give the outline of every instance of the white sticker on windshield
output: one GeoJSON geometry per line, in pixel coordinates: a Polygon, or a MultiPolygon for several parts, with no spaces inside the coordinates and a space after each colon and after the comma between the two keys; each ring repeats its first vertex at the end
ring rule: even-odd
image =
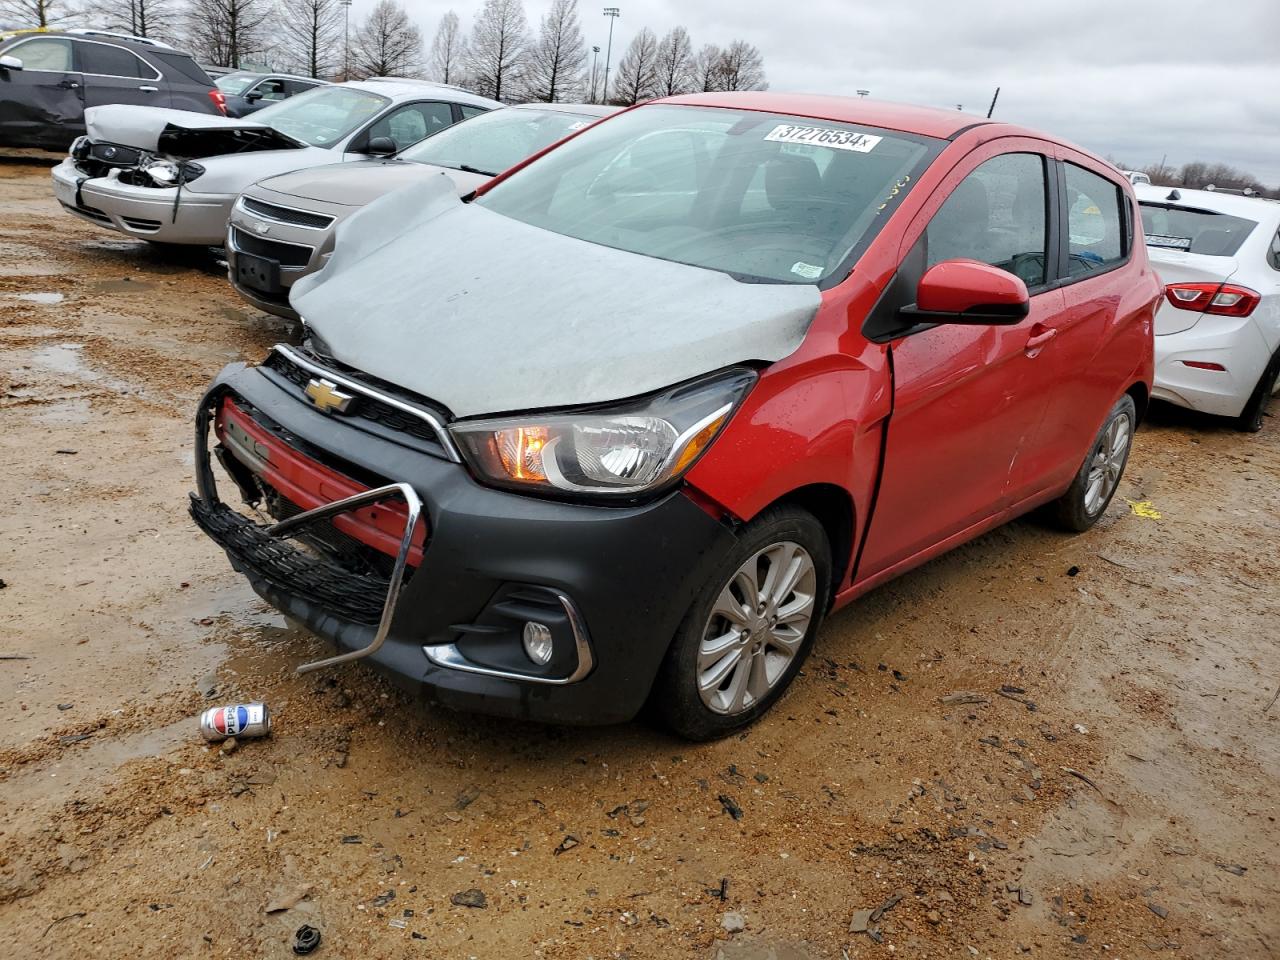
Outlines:
{"type": "Polygon", "coordinates": [[[587,121],[578,121],[570,124],[568,128],[569,131],[574,131],[582,129],[589,125],[587,121]]]}
{"type": "Polygon", "coordinates": [[[787,124],[779,124],[764,137],[766,141],[812,145],[856,152],[869,153],[882,141],[882,137],[833,128],[787,124]]]}
{"type": "Polygon", "coordinates": [[[794,264],[791,269],[791,272],[805,279],[810,280],[818,278],[822,272],[822,266],[810,264],[801,261],[794,264]]]}

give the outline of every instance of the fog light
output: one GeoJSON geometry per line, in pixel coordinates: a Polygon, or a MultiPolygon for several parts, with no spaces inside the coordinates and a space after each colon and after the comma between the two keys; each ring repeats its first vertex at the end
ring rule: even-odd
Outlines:
{"type": "Polygon", "coordinates": [[[545,665],[550,661],[553,651],[552,635],[548,627],[539,623],[528,621],[523,628],[523,646],[528,657],[536,664],[540,666],[545,665]]]}

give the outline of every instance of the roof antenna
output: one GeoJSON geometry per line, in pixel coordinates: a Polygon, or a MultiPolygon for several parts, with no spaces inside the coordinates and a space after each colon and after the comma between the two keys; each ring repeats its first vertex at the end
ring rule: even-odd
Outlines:
{"type": "Polygon", "coordinates": [[[1166,198],[1167,201],[1174,202],[1181,200],[1181,194],[1177,189],[1173,189],[1166,198]]]}
{"type": "Polygon", "coordinates": [[[991,118],[1000,93],[1000,87],[997,87],[994,94],[987,115],[987,119],[991,118]]]}

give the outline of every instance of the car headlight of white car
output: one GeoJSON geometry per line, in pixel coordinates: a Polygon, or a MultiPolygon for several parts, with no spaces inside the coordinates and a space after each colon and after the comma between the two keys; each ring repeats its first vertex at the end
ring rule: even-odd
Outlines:
{"type": "Polygon", "coordinates": [[[455,423],[450,429],[471,468],[480,479],[493,485],[525,491],[590,496],[632,496],[657,490],[681,477],[710,445],[758,377],[748,368],[738,368],[676,387],[662,393],[609,408],[455,423]]]}

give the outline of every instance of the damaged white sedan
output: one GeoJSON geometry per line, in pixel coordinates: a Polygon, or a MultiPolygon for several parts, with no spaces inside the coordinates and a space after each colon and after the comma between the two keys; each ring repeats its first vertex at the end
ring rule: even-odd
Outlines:
{"type": "Polygon", "coordinates": [[[101,106],[85,111],[87,135],[73,142],[70,156],[51,170],[55,194],[65,211],[105,228],[152,242],[220,246],[224,240],[228,216],[239,193],[261,178],[303,168],[391,154],[457,122],[501,105],[457,88],[417,81],[378,79],[323,87],[264,109],[243,120],[169,109],[126,105],[101,106]]]}

